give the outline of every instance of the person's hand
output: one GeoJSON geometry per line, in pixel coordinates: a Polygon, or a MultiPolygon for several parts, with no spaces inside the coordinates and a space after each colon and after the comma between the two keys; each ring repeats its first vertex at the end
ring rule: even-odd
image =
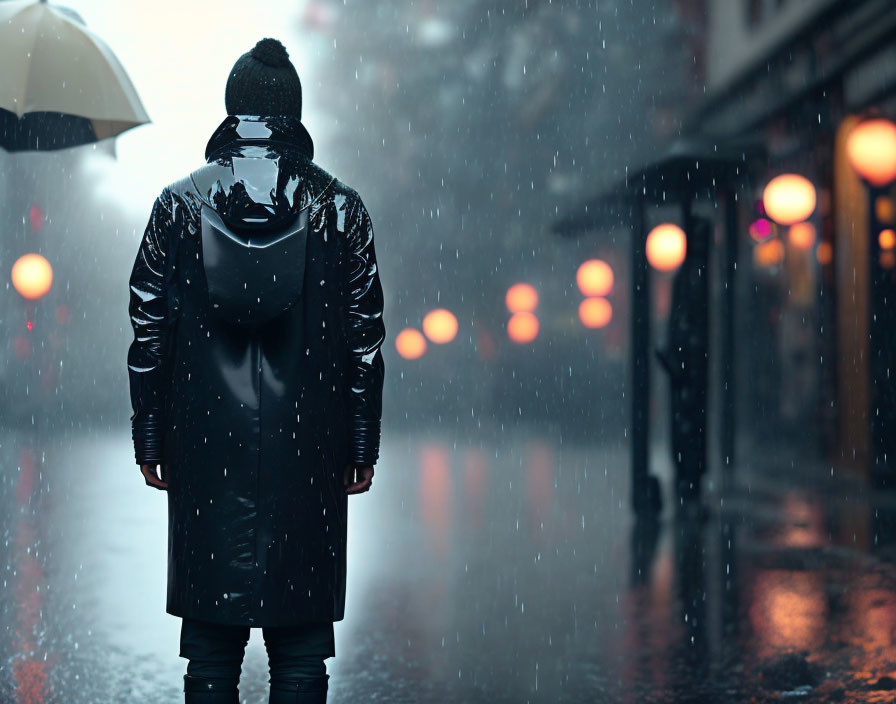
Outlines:
{"type": "Polygon", "coordinates": [[[155,463],[151,464],[141,464],[141,472],[145,479],[147,485],[162,490],[167,490],[168,486],[168,482],[161,479],[159,475],[157,475],[156,469],[159,465],[155,463]]]}
{"type": "Polygon", "coordinates": [[[373,466],[366,466],[351,464],[345,468],[344,477],[345,490],[347,494],[356,494],[368,491],[371,487],[374,470],[373,466]]]}

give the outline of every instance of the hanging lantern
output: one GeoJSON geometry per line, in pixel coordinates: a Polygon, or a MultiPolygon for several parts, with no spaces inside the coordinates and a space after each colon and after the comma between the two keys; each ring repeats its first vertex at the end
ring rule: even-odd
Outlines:
{"type": "Polygon", "coordinates": [[[513,341],[519,344],[523,344],[531,342],[537,337],[539,329],[539,322],[537,317],[531,312],[517,312],[512,315],[508,322],[507,329],[508,337],[513,341]]]}
{"type": "Polygon", "coordinates": [[[448,343],[454,339],[458,330],[458,323],[457,319],[451,312],[443,308],[435,309],[426,314],[423,320],[423,333],[434,343],[441,344],[448,343]]]}
{"type": "Polygon", "coordinates": [[[612,321],[612,306],[606,298],[598,297],[587,297],[580,303],[578,311],[580,320],[585,327],[595,329],[606,327],[612,321]]]}
{"type": "Polygon", "coordinates": [[[592,259],[584,262],[578,267],[576,278],[578,287],[584,296],[607,296],[612,292],[614,281],[614,275],[612,269],[606,262],[599,259],[592,259]]]}
{"type": "Polygon", "coordinates": [[[847,154],[850,164],[860,176],[873,186],[882,187],[891,183],[896,177],[896,125],[888,119],[875,118],[863,121],[851,130],[847,139],[847,154]]]}
{"type": "Polygon", "coordinates": [[[404,328],[397,336],[395,340],[395,346],[397,351],[400,356],[406,359],[415,359],[419,358],[425,353],[427,345],[425,338],[419,331],[413,328],[404,328]]]}
{"type": "Polygon", "coordinates": [[[538,301],[538,294],[535,288],[529,284],[520,282],[513,285],[507,290],[505,301],[507,308],[511,313],[533,311],[537,305],[538,301]]]}
{"type": "Polygon", "coordinates": [[[684,231],[675,224],[665,223],[653,228],[648,235],[646,243],[646,253],[648,261],[653,268],[662,272],[671,272],[678,268],[683,262],[685,258],[687,241],[684,231]]]}
{"type": "Polygon", "coordinates": [[[40,254],[30,253],[22,256],[14,263],[11,272],[12,285],[24,297],[30,299],[38,299],[44,296],[51,288],[53,277],[53,270],[48,260],[40,254]]]}
{"type": "Polygon", "coordinates": [[[809,180],[799,174],[782,174],[772,179],[765,188],[763,192],[763,205],[767,215],[780,225],[790,226],[808,219],[816,209],[817,197],[815,188],[809,180]]]}
{"type": "Polygon", "coordinates": [[[829,265],[833,259],[833,250],[832,246],[829,242],[823,241],[818,246],[816,250],[816,257],[819,263],[823,266],[829,265]]]}
{"type": "Polygon", "coordinates": [[[881,231],[878,238],[880,248],[883,250],[892,250],[896,245],[896,231],[889,228],[881,231]]]}

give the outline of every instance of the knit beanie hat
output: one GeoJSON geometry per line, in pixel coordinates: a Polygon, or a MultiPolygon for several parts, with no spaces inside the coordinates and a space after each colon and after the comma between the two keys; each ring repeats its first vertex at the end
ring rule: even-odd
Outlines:
{"type": "Polygon", "coordinates": [[[231,115],[293,116],[301,118],[302,102],[302,89],[299,77],[282,43],[272,38],[262,38],[252,49],[241,56],[233,66],[226,84],[225,101],[227,113],[231,115]]]}

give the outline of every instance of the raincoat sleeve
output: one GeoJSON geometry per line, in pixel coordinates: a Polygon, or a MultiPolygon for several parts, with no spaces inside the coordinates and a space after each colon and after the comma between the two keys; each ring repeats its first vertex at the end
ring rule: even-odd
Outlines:
{"type": "Polygon", "coordinates": [[[168,235],[171,224],[170,195],[166,189],[154,202],[129,279],[129,314],[135,337],[129,348],[127,362],[132,410],[131,421],[136,464],[156,464],[162,462],[163,416],[167,387],[164,365],[164,336],[167,319],[167,267],[168,235]]]}
{"type": "Polygon", "coordinates": [[[362,201],[356,195],[351,204],[347,219],[346,234],[348,249],[345,277],[346,306],[349,361],[348,369],[349,381],[348,420],[352,462],[363,465],[374,465],[379,455],[384,364],[381,348],[385,338],[383,315],[383,295],[374,246],[374,236],[370,217],[362,201]]]}

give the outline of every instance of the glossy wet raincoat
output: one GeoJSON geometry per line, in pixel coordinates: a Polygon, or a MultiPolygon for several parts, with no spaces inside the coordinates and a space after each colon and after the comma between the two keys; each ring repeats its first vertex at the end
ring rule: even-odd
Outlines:
{"type": "Polygon", "coordinates": [[[372,465],[378,460],[384,366],[380,348],[384,340],[383,301],[370,218],[358,194],[313,163],[313,142],[299,119],[289,117],[227,116],[206,146],[206,165],[165,188],[155,202],[131,273],[129,312],[135,336],[127,355],[136,464],[160,463],[168,486],[168,614],[223,623],[271,627],[344,618],[347,502],[342,475],[349,464],[372,465]]]}

